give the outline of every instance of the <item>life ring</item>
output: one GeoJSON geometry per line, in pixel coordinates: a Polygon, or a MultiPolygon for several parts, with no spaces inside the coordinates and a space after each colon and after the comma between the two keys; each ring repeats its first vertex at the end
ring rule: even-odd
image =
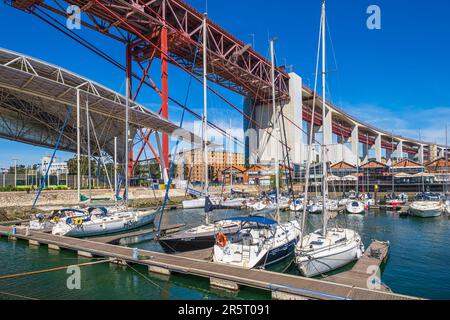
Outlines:
{"type": "Polygon", "coordinates": [[[56,216],[52,219],[55,224],[56,224],[60,222],[60,218],[56,216]]]}
{"type": "Polygon", "coordinates": [[[226,247],[228,243],[228,240],[225,234],[221,233],[216,237],[216,242],[218,246],[224,248],[222,247],[226,247]]]}
{"type": "Polygon", "coordinates": [[[83,224],[83,220],[82,218],[78,218],[74,220],[75,225],[80,226],[83,224]]]}

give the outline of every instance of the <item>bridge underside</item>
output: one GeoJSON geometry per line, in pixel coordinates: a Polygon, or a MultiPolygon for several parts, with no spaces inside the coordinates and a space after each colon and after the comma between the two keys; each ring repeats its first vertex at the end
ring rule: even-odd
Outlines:
{"type": "MultiPolygon", "coordinates": [[[[114,155],[114,137],[118,138],[117,156],[121,163],[125,158],[125,121],[126,99],[121,95],[85,78],[53,65],[7,50],[0,50],[0,137],[11,140],[53,149],[70,108],[70,115],[60,143],[59,149],[64,151],[77,152],[77,106],[80,110],[80,148],[86,155],[87,143],[87,107],[91,124],[91,149],[94,155],[114,155]]],[[[200,143],[201,139],[167,120],[135,103],[130,100],[129,120],[131,137],[133,139],[138,129],[151,129],[159,132],[163,132],[196,143],[200,143]]]]}

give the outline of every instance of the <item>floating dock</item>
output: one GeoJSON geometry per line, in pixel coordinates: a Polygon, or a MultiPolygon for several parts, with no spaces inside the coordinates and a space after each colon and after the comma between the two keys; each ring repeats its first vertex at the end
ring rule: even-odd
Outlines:
{"type": "MultiPolygon", "coordinates": [[[[31,246],[47,245],[50,250],[58,250],[65,249],[74,251],[85,257],[104,257],[112,261],[124,264],[135,264],[145,266],[151,272],[169,276],[173,273],[197,276],[208,279],[212,287],[235,291],[244,286],[255,288],[271,292],[273,299],[296,300],[312,299],[317,300],[412,300],[417,298],[379,290],[372,290],[362,287],[323,280],[309,279],[292,275],[260,270],[248,270],[231,266],[219,264],[183,255],[173,255],[143,250],[139,250],[139,259],[133,259],[133,248],[108,244],[96,241],[57,236],[40,232],[31,231],[21,228],[16,228],[16,235],[11,235],[12,228],[0,226],[0,236],[6,236],[11,240],[26,240],[31,246]]],[[[366,274],[367,278],[371,274],[366,274]]]]}
{"type": "Polygon", "coordinates": [[[363,287],[365,288],[370,287],[383,292],[392,292],[389,288],[381,282],[381,268],[388,258],[389,246],[390,246],[389,242],[383,242],[374,240],[361,258],[356,263],[350,271],[344,272],[325,278],[326,281],[359,287],[363,287]]]}

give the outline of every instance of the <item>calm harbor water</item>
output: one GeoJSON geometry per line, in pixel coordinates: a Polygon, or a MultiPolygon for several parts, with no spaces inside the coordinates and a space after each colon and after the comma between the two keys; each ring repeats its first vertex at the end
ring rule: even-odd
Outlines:
{"type": "MultiPolygon", "coordinates": [[[[364,243],[368,246],[372,239],[389,240],[391,244],[390,256],[381,278],[394,292],[434,299],[450,299],[450,269],[448,265],[450,261],[450,219],[445,215],[436,219],[403,218],[394,213],[374,211],[363,216],[341,215],[333,222],[356,230],[362,235],[364,243]]],[[[142,267],[127,268],[106,263],[81,268],[81,290],[69,290],[65,284],[69,276],[65,271],[60,271],[7,280],[0,280],[0,299],[32,298],[37,299],[165,299],[270,299],[270,294],[255,289],[243,288],[237,295],[210,289],[208,280],[182,275],[174,275],[168,278],[148,274],[146,269],[142,267]]],[[[79,258],[72,251],[51,252],[44,246],[30,248],[26,242],[9,242],[3,237],[0,241],[0,276],[91,261],[86,259],[79,258]]],[[[171,211],[165,218],[164,223],[185,223],[189,225],[203,221],[202,211],[192,211],[171,211]]],[[[139,243],[126,245],[153,250],[161,251],[160,244],[141,238],[139,243]]],[[[320,227],[321,216],[308,215],[307,228],[313,230],[320,227]]],[[[236,212],[221,211],[213,213],[213,220],[236,215],[236,212]]],[[[295,265],[291,265],[285,272],[298,275],[295,265]]],[[[290,213],[285,213],[282,220],[290,219],[290,213]]]]}

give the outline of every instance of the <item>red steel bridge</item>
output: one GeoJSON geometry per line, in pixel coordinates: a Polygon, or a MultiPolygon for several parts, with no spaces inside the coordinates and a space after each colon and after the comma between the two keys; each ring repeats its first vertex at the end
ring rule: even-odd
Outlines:
{"type": "MultiPolygon", "coordinates": [[[[172,64],[191,74],[194,79],[201,83],[202,68],[203,62],[201,57],[196,58],[196,51],[202,46],[198,42],[202,35],[202,26],[204,15],[183,1],[177,0],[9,0],[10,5],[33,15],[65,33],[76,41],[124,70],[132,81],[127,95],[136,101],[143,86],[147,86],[155,90],[161,98],[160,115],[168,120],[168,104],[171,100],[168,83],[169,76],[168,65],[172,64]],[[83,14],[80,22],[82,26],[98,32],[117,41],[125,46],[126,65],[122,66],[94,44],[63,27],[61,21],[67,19],[70,15],[67,10],[68,5],[77,5],[83,14]],[[161,88],[155,86],[154,75],[149,75],[149,70],[155,60],[159,60],[161,65],[160,71],[161,88]]],[[[209,80],[239,94],[250,97],[255,101],[263,103],[271,100],[271,63],[258,53],[249,45],[242,42],[224,29],[208,19],[207,28],[208,47],[207,52],[209,80]]],[[[276,87],[276,97],[279,101],[288,102],[290,98],[289,85],[289,75],[281,68],[277,68],[275,77],[276,87]]],[[[341,118],[335,117],[332,121],[333,133],[344,138],[350,138],[352,129],[349,125],[353,120],[342,112],[341,118]]],[[[304,86],[303,120],[312,122],[311,104],[312,91],[304,86]]],[[[372,133],[381,131],[367,125],[367,131],[360,130],[358,134],[359,141],[367,145],[374,145],[376,140],[372,133]]],[[[406,143],[403,147],[404,153],[417,154],[420,143],[411,139],[411,144],[406,143]]],[[[398,147],[390,140],[390,135],[386,133],[380,145],[387,150],[394,150],[398,147]]],[[[163,135],[164,162],[168,165],[169,151],[168,135],[163,135]]],[[[210,91],[216,94],[225,102],[233,107],[245,117],[249,117],[224,97],[210,87],[210,91]]],[[[321,111],[316,107],[315,125],[321,125],[321,111]]],[[[301,129],[301,123],[294,125],[301,129]]],[[[396,137],[399,141],[406,138],[396,137]]],[[[130,155],[131,160],[136,160],[130,155]]]]}

